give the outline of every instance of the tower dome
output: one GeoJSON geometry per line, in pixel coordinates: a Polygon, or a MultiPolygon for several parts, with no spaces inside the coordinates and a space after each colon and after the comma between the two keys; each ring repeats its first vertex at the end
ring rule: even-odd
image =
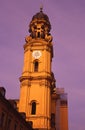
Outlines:
{"type": "Polygon", "coordinates": [[[44,22],[45,22],[49,25],[49,29],[51,29],[51,26],[48,16],[44,13],[43,12],[41,9],[40,12],[37,13],[33,16],[32,21],[37,20],[44,20],[44,22]]]}
{"type": "Polygon", "coordinates": [[[42,8],[40,8],[40,12],[37,13],[33,16],[31,21],[29,25],[29,32],[31,37],[33,38],[37,38],[46,39],[48,35],[49,36],[50,35],[51,25],[49,19],[47,15],[43,13],[42,8]]]}

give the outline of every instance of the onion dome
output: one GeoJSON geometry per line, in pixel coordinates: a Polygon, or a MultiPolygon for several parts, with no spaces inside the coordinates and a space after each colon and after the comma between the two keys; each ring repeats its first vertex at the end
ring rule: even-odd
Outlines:
{"type": "Polygon", "coordinates": [[[49,19],[47,15],[43,13],[42,8],[40,8],[40,12],[37,13],[33,16],[32,21],[36,21],[41,20],[45,22],[46,22],[49,27],[49,31],[51,29],[51,25],[49,19]]]}
{"type": "Polygon", "coordinates": [[[42,39],[47,41],[50,42],[52,41],[52,37],[50,33],[51,27],[51,25],[49,19],[47,15],[43,13],[42,8],[40,8],[40,12],[37,13],[33,16],[29,26],[29,29],[30,37],[25,39],[26,41],[27,42],[32,39],[39,38],[37,39],[42,39]]]}
{"type": "Polygon", "coordinates": [[[40,8],[40,12],[37,13],[33,16],[29,26],[29,32],[31,37],[34,38],[43,38],[44,40],[45,36],[45,35],[49,35],[49,33],[51,29],[51,25],[49,19],[47,15],[43,13],[42,8],[40,8]]]}

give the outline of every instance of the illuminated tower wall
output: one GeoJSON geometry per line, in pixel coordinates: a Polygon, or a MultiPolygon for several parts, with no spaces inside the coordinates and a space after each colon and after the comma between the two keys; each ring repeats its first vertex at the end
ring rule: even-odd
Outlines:
{"type": "MultiPolygon", "coordinates": [[[[36,129],[42,129],[46,130],[50,129],[57,130],[69,130],[67,129],[62,129],[61,127],[57,127],[57,125],[62,125],[62,121],[61,118],[63,119],[64,113],[67,113],[67,107],[65,112],[62,111],[64,110],[61,108],[60,108],[60,112],[61,114],[59,118],[61,120],[56,120],[58,115],[56,106],[57,107],[57,101],[59,100],[58,97],[56,88],[55,84],[55,80],[54,75],[52,71],[52,64],[53,52],[53,48],[52,37],[50,33],[51,27],[51,25],[49,19],[47,15],[43,13],[42,9],[41,7],[40,12],[39,12],[33,16],[33,17],[29,25],[29,31],[30,35],[25,37],[24,54],[24,62],[22,74],[20,78],[20,93],[19,108],[19,112],[25,112],[26,114],[26,120],[28,121],[32,121],[33,123],[33,128],[36,129]]],[[[59,108],[60,106],[58,104],[58,106],[59,108]]]]}

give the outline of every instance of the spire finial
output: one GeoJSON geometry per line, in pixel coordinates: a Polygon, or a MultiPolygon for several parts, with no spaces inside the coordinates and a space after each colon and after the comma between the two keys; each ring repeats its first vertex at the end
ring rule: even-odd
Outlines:
{"type": "Polygon", "coordinates": [[[40,11],[41,13],[43,9],[43,5],[41,3],[40,7],[40,11]]]}

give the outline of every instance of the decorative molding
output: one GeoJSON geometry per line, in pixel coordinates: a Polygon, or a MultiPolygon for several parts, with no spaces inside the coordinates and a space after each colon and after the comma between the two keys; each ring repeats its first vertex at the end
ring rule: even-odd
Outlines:
{"type": "Polygon", "coordinates": [[[29,81],[22,81],[21,83],[21,87],[26,86],[31,86],[31,82],[29,81]]]}
{"type": "Polygon", "coordinates": [[[51,118],[43,115],[29,115],[28,119],[31,118],[40,118],[49,119],[51,118]]]}
{"type": "Polygon", "coordinates": [[[51,87],[50,82],[46,81],[41,81],[40,84],[40,86],[46,86],[50,87],[50,85],[51,87]]]}
{"type": "Polygon", "coordinates": [[[35,100],[31,100],[28,104],[32,105],[32,102],[36,102],[36,104],[39,104],[39,101],[35,100]]]}
{"type": "Polygon", "coordinates": [[[32,76],[21,76],[19,79],[21,83],[23,80],[40,80],[44,79],[45,80],[52,81],[52,77],[50,76],[34,76],[36,77],[32,76]]]}

